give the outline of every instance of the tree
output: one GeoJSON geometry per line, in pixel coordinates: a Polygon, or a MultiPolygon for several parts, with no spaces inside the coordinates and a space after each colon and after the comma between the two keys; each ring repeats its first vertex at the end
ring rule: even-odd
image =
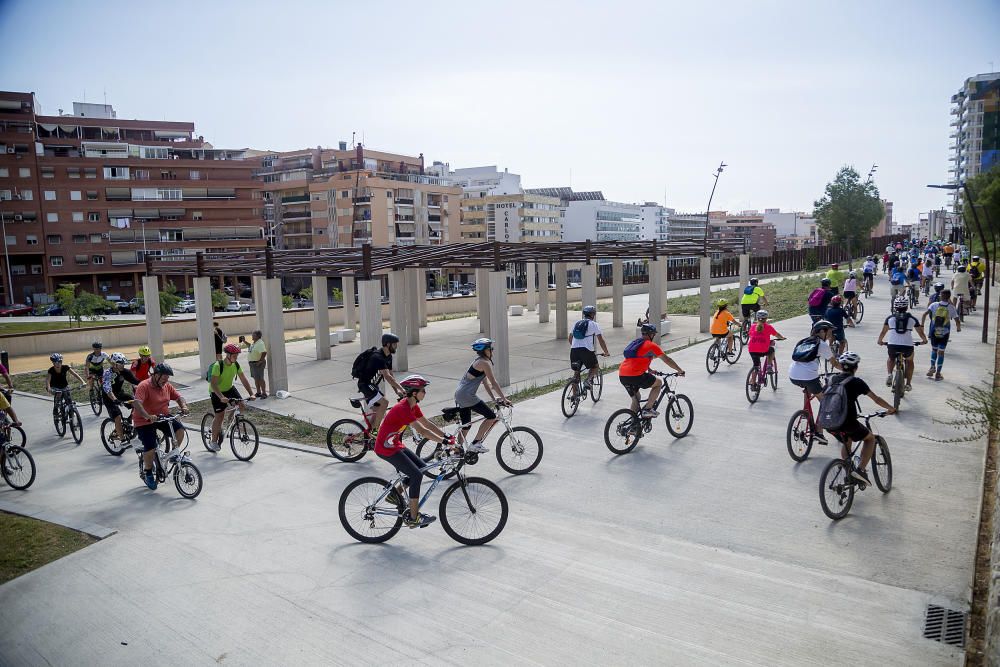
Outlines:
{"type": "MultiPolygon", "coordinates": [[[[158,291],[161,317],[170,314],[175,306],[182,300],[177,294],[177,288],[172,282],[168,282],[164,288],[158,291]]],[[[144,305],[144,294],[140,291],[137,295],[137,301],[139,305],[144,305]]]]}
{"type": "Polygon", "coordinates": [[[312,287],[305,287],[300,290],[298,295],[301,300],[309,301],[313,301],[313,291],[312,287]]]}
{"type": "Polygon", "coordinates": [[[285,310],[293,308],[293,298],[289,295],[282,295],[282,305],[285,310]]]}
{"type": "MultiPolygon", "coordinates": [[[[995,258],[997,238],[1000,233],[1000,165],[993,167],[990,171],[973,176],[966,183],[975,201],[979,220],[987,237],[982,242],[992,241],[994,247],[990,257],[995,258]]],[[[973,213],[968,203],[964,201],[964,192],[960,191],[963,196],[963,218],[966,230],[976,232],[973,213]]]]}
{"type": "Polygon", "coordinates": [[[54,295],[56,302],[62,307],[70,322],[76,321],[79,326],[85,316],[93,322],[105,318],[106,300],[97,295],[82,290],[77,294],[78,283],[62,283],[54,295]]]}
{"type": "Polygon", "coordinates": [[[860,247],[870,236],[871,232],[884,216],[884,208],[881,202],[878,189],[871,181],[862,182],[858,173],[853,167],[845,166],[839,170],[834,180],[826,185],[825,194],[818,200],[814,202],[814,214],[820,234],[831,244],[845,244],[848,251],[848,257],[852,256],[852,248],[860,247]]]}
{"type": "Polygon", "coordinates": [[[222,290],[216,289],[211,291],[211,299],[213,311],[224,311],[229,301],[229,296],[222,290]]]}

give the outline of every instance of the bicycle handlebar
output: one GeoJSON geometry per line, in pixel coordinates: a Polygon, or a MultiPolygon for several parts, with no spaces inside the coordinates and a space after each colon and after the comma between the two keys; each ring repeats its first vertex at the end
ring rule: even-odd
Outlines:
{"type": "Polygon", "coordinates": [[[678,372],[674,372],[668,373],[654,370],[650,369],[649,372],[654,375],[662,377],[682,377],[678,372]]]}

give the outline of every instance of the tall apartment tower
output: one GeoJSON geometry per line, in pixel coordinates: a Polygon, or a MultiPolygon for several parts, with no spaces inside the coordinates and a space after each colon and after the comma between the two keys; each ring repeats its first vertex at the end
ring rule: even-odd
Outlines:
{"type": "MultiPolygon", "coordinates": [[[[955,142],[951,145],[952,155],[949,159],[953,164],[949,169],[952,184],[958,184],[977,174],[986,172],[1000,163],[1000,71],[972,77],[966,80],[963,86],[951,99],[952,105],[951,114],[953,118],[950,124],[952,128],[950,136],[955,142]]],[[[957,205],[959,193],[952,190],[953,205],[957,205]]]]}

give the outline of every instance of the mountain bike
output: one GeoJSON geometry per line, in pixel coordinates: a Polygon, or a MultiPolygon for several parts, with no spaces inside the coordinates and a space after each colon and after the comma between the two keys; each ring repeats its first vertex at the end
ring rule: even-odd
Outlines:
{"type": "MultiPolygon", "coordinates": [[[[541,461],[543,454],[543,445],[541,437],[533,429],[523,426],[511,426],[513,405],[493,404],[498,423],[502,425],[504,431],[498,439],[495,448],[496,457],[500,466],[510,474],[526,474],[535,469],[541,461]]],[[[421,438],[417,444],[414,451],[419,457],[428,462],[437,460],[447,455],[444,446],[439,443],[433,443],[426,438],[421,438]]],[[[467,441],[465,433],[470,432],[472,426],[484,420],[484,417],[479,417],[467,423],[459,424],[457,433],[452,433],[463,447],[467,441]]],[[[441,412],[445,422],[460,422],[460,407],[448,407],[441,412]]],[[[466,452],[465,463],[472,466],[478,462],[479,454],[466,452]]]]}
{"type": "Polygon", "coordinates": [[[776,391],[778,382],[778,375],[777,364],[773,357],[775,350],[775,346],[772,341],[769,352],[762,360],[759,367],[751,367],[747,376],[745,390],[748,401],[752,404],[758,400],[761,390],[770,381],[772,389],[776,391]]]}
{"type": "Polygon", "coordinates": [[[964,317],[968,310],[966,300],[964,295],[957,295],[957,303],[958,321],[965,325],[964,317]]]}
{"type": "MultiPolygon", "coordinates": [[[[220,428],[220,433],[224,439],[228,433],[231,449],[235,457],[243,462],[253,459],[259,448],[259,435],[255,426],[243,413],[242,400],[231,400],[225,410],[224,421],[220,428]]],[[[203,416],[201,423],[201,436],[205,449],[211,452],[216,452],[211,448],[212,438],[212,424],[215,414],[209,413],[203,416]]]]}
{"type": "Polygon", "coordinates": [[[0,437],[3,441],[19,447],[25,447],[26,440],[26,436],[25,432],[21,426],[15,426],[10,419],[6,412],[0,410],[0,437]]]}
{"type": "Polygon", "coordinates": [[[103,410],[102,389],[102,381],[100,377],[91,375],[91,381],[89,389],[89,399],[90,405],[95,416],[100,416],[103,410]]]}
{"type": "MultiPolygon", "coordinates": [[[[633,450],[644,435],[651,431],[653,417],[643,417],[627,407],[613,413],[606,422],[604,433],[605,443],[609,450],[618,455],[623,455],[633,450]]],[[[688,434],[693,424],[693,404],[687,396],[677,393],[669,379],[678,377],[678,373],[666,373],[649,370],[650,373],[664,378],[664,385],[659,396],[652,407],[655,412],[665,398],[669,398],[664,417],[668,431],[676,438],[682,438],[688,434]]],[[[640,395],[640,404],[644,403],[640,395]]]]}
{"type": "Polygon", "coordinates": [[[749,339],[750,325],[751,327],[752,321],[750,318],[744,318],[741,323],[740,327],[739,336],[740,341],[742,345],[746,345],[749,339]]]}
{"type": "Polygon", "coordinates": [[[848,301],[845,305],[845,311],[848,317],[853,320],[858,325],[862,320],[864,316],[864,304],[858,299],[848,301]]]}
{"type": "MultiPolygon", "coordinates": [[[[420,471],[424,474],[433,469],[439,470],[418,504],[422,506],[442,481],[456,475],[458,479],[446,489],[440,501],[439,514],[444,531],[453,539],[465,545],[483,545],[494,539],[504,529],[508,515],[508,504],[505,494],[496,484],[484,478],[464,476],[461,469],[467,462],[463,449],[459,446],[450,449],[446,455],[430,463],[420,471]]],[[[353,538],[364,543],[380,543],[389,540],[400,530],[407,505],[404,495],[404,474],[398,473],[389,481],[378,477],[364,477],[353,482],[346,487],[339,500],[338,511],[342,525],[353,538]]]]}
{"type": "Polygon", "coordinates": [[[71,388],[59,389],[50,389],[54,395],[53,421],[57,434],[61,437],[65,435],[68,426],[74,441],[78,444],[82,443],[83,433],[82,418],[71,395],[71,388]]]}
{"type": "Polygon", "coordinates": [[[4,441],[0,445],[0,473],[8,485],[17,490],[24,490],[31,486],[36,476],[36,468],[33,458],[26,448],[21,445],[14,444],[9,437],[10,429],[19,428],[12,425],[6,413],[0,411],[0,437],[4,441]]]}
{"type": "MultiPolygon", "coordinates": [[[[890,383],[893,395],[893,407],[898,410],[901,400],[905,394],[906,376],[905,360],[901,353],[895,355],[895,361],[890,383]]],[[[921,341],[913,341],[914,348],[924,343],[921,341]]]]}
{"type": "Polygon", "coordinates": [[[603,389],[603,377],[599,368],[592,381],[585,381],[582,377],[582,362],[571,362],[571,367],[574,373],[573,377],[567,382],[562,393],[561,408],[565,417],[570,418],[577,412],[579,405],[589,397],[595,403],[599,402],[603,389]]]}
{"type": "MultiPolygon", "coordinates": [[[[730,365],[734,364],[738,361],[742,354],[743,348],[743,341],[740,335],[733,334],[733,348],[732,352],[727,353],[728,344],[726,335],[714,339],[706,352],[706,368],[709,374],[714,374],[717,370],[723,358],[730,365]]],[[[734,325],[730,324],[730,332],[734,325]]]]}
{"type": "Polygon", "coordinates": [[[919,286],[914,283],[910,283],[908,287],[908,295],[910,308],[915,308],[919,303],[919,286]]]}
{"type": "MultiPolygon", "coordinates": [[[[202,475],[191,459],[187,451],[190,441],[190,433],[182,447],[175,447],[173,432],[171,422],[178,421],[187,413],[160,415],[157,423],[169,423],[168,434],[158,433],[156,453],[153,458],[154,472],[158,483],[164,483],[168,477],[172,475],[176,487],[181,496],[192,500],[199,495],[203,486],[202,475]]],[[[137,440],[133,446],[138,456],[139,473],[140,479],[145,480],[142,442],[137,440]]]]}
{"type": "Polygon", "coordinates": [[[131,418],[132,412],[132,406],[130,401],[118,402],[121,407],[128,409],[128,414],[122,413],[121,424],[122,438],[117,437],[114,419],[109,417],[103,420],[100,429],[101,440],[107,452],[114,456],[120,456],[128,447],[130,443],[137,435],[131,418]]]}
{"type": "Polygon", "coordinates": [[[862,285],[862,294],[867,298],[871,298],[873,291],[873,284],[874,274],[864,274],[862,285]]]}
{"type": "MultiPolygon", "coordinates": [[[[818,431],[813,411],[811,393],[803,387],[803,408],[795,412],[790,419],[786,431],[786,446],[789,454],[794,461],[801,462],[808,458],[818,431]]],[[[824,389],[828,385],[830,373],[819,376],[823,380],[824,389]]],[[[820,444],[826,444],[822,439],[820,444]]]]}
{"type": "MultiPolygon", "coordinates": [[[[827,465],[820,478],[819,491],[821,506],[825,514],[832,520],[838,520],[846,516],[852,507],[856,487],[864,488],[863,483],[855,479],[851,474],[856,468],[856,459],[863,441],[854,442],[848,458],[836,458],[827,465]]],[[[886,416],[886,412],[878,412],[861,417],[866,426],[876,436],[876,446],[871,461],[874,481],[879,490],[886,494],[890,491],[892,483],[892,468],[891,457],[887,443],[883,437],[875,432],[870,423],[872,418],[886,416]]],[[[843,442],[844,434],[833,431],[834,435],[843,442]]]]}

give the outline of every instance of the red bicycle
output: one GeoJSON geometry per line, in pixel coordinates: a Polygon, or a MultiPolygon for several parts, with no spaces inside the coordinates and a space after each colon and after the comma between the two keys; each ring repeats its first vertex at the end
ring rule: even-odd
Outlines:
{"type": "MultiPolygon", "coordinates": [[[[792,459],[797,462],[802,462],[809,456],[813,443],[816,438],[817,428],[811,404],[812,400],[809,391],[803,387],[804,404],[802,408],[793,414],[788,424],[786,435],[786,441],[788,452],[792,459]]],[[[825,384],[829,375],[822,375],[825,384]]],[[[826,444],[823,440],[819,440],[822,444],[826,444]]]]}
{"type": "Polygon", "coordinates": [[[770,382],[772,389],[776,391],[778,383],[778,373],[776,361],[774,357],[775,349],[774,343],[772,342],[768,353],[760,363],[758,367],[753,367],[749,370],[746,381],[746,394],[748,401],[752,404],[758,400],[761,389],[770,382]]]}
{"type": "MultiPolygon", "coordinates": [[[[332,424],[327,433],[327,441],[328,449],[334,457],[343,462],[356,462],[363,458],[366,452],[374,448],[377,432],[372,430],[372,421],[375,413],[367,408],[363,397],[349,397],[351,406],[361,411],[364,424],[354,419],[347,418],[338,420],[332,424]]],[[[413,442],[412,434],[407,428],[407,433],[413,442]]]]}

